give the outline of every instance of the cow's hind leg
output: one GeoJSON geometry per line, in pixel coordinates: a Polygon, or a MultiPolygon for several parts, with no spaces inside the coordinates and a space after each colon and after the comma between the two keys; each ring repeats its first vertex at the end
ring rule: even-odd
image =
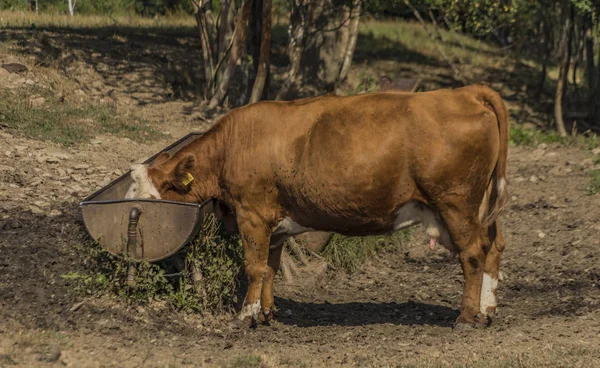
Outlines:
{"type": "Polygon", "coordinates": [[[488,325],[491,324],[493,318],[496,312],[497,304],[497,300],[496,291],[498,283],[500,262],[502,253],[504,249],[504,239],[497,221],[488,228],[488,236],[492,243],[492,247],[487,255],[484,269],[482,287],[480,301],[480,311],[488,325]]]}
{"type": "Polygon", "coordinates": [[[463,295],[460,314],[456,321],[455,328],[461,330],[476,327],[482,324],[482,319],[480,313],[480,301],[484,267],[486,263],[486,255],[490,248],[489,240],[476,214],[468,216],[456,210],[457,206],[453,206],[454,210],[447,210],[441,213],[444,219],[459,253],[459,259],[462,267],[464,279],[463,295]]]}
{"type": "Polygon", "coordinates": [[[270,228],[262,221],[261,217],[253,214],[238,214],[238,226],[244,249],[244,255],[245,269],[248,279],[248,289],[240,312],[237,319],[243,322],[246,327],[255,327],[261,310],[261,296],[264,280],[268,270],[270,228]]]}

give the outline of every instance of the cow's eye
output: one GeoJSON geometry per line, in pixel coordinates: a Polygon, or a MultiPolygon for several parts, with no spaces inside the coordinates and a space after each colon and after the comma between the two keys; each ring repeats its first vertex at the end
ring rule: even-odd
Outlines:
{"type": "Polygon", "coordinates": [[[174,190],[174,186],[168,181],[167,181],[163,183],[161,187],[161,190],[169,191],[170,190],[174,190]]]}

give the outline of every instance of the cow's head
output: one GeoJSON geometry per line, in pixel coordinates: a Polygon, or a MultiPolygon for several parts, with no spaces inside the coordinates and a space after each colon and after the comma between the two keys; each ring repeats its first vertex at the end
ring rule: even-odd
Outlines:
{"type": "Polygon", "coordinates": [[[195,165],[195,157],[191,155],[170,158],[168,153],[164,152],[154,160],[151,166],[140,164],[131,166],[131,174],[133,181],[125,197],[127,199],[143,198],[146,199],[160,199],[187,202],[193,202],[197,199],[191,197],[190,192],[195,179],[192,173],[195,165]]]}

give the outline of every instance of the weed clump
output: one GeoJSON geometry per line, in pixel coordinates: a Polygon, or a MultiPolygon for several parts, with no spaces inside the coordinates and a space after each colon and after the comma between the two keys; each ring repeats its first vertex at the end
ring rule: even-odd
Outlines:
{"type": "Polygon", "coordinates": [[[587,189],[588,193],[591,195],[595,195],[599,193],[600,193],[600,170],[593,170],[590,172],[591,180],[590,178],[590,183],[587,189]]]}
{"type": "Polygon", "coordinates": [[[407,241],[410,237],[412,233],[412,229],[408,229],[395,232],[390,236],[349,237],[337,234],[334,234],[328,244],[323,251],[324,257],[332,264],[336,267],[344,270],[349,273],[355,272],[366,262],[374,258],[377,254],[388,251],[393,251],[407,241]]]}
{"type": "Polygon", "coordinates": [[[95,243],[91,242],[84,247],[84,272],[69,272],[61,277],[73,282],[73,288],[78,292],[85,295],[112,294],[131,304],[143,305],[162,300],[175,310],[187,312],[216,313],[232,311],[237,300],[238,289],[241,285],[243,266],[243,250],[239,238],[226,233],[221,223],[211,214],[205,221],[197,238],[181,252],[170,258],[156,263],[142,262],[136,263],[135,285],[128,284],[128,270],[130,263],[126,256],[116,256],[112,255],[95,243]],[[184,262],[176,262],[183,258],[184,262]]]}

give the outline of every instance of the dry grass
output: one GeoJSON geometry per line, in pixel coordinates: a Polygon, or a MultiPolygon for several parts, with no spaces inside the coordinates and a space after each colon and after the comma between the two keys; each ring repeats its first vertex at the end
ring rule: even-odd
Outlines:
{"type": "Polygon", "coordinates": [[[54,29],[59,28],[87,28],[91,29],[98,28],[144,28],[177,31],[193,31],[195,26],[195,19],[191,16],[174,16],[151,18],[147,18],[138,16],[82,15],[78,15],[71,17],[64,14],[36,14],[32,12],[4,11],[0,11],[0,28],[28,28],[32,27],[41,28],[50,28],[54,29]]]}

